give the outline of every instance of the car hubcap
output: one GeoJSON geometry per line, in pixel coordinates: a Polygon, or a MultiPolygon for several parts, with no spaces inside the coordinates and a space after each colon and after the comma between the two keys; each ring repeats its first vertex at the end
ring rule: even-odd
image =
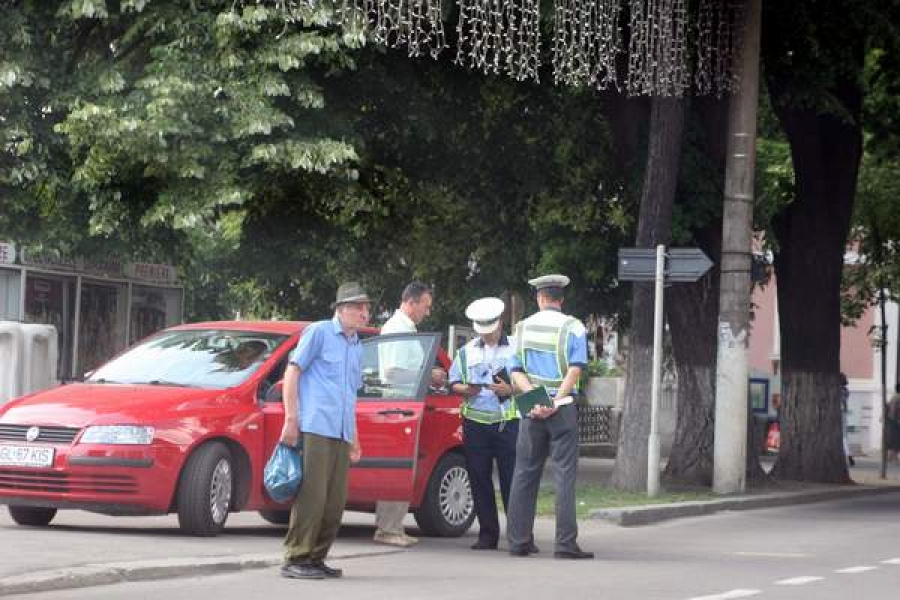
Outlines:
{"type": "Polygon", "coordinates": [[[473,506],[467,470],[461,467],[454,467],[446,472],[441,482],[439,498],[441,513],[446,522],[453,526],[458,526],[464,524],[471,514],[473,506]]]}
{"type": "Polygon", "coordinates": [[[227,516],[229,507],[232,490],[232,475],[229,461],[225,459],[221,459],[217,464],[212,475],[210,489],[210,507],[213,520],[216,524],[222,524],[227,516]]]}

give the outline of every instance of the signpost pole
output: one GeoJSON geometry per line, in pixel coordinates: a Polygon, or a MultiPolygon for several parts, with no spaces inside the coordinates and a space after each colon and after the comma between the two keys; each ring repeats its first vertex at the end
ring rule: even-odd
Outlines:
{"type": "Polygon", "coordinates": [[[647,491],[648,497],[656,497],[659,492],[660,460],[660,443],[658,427],[659,397],[661,373],[663,328],[664,319],[663,314],[665,269],[665,245],[658,245],[656,249],[656,264],[655,285],[653,350],[652,367],[650,432],[648,440],[648,460],[647,491]]]}

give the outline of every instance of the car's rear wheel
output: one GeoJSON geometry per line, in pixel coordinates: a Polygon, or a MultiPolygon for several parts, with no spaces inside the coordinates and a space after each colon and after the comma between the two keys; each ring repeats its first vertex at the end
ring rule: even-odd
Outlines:
{"type": "Polygon", "coordinates": [[[268,522],[277,525],[287,525],[290,520],[291,510],[262,510],[258,512],[262,518],[268,522]]]}
{"type": "Polygon", "coordinates": [[[214,536],[222,530],[228,517],[234,490],[234,474],[232,457],[227,447],[223,443],[213,442],[199,447],[190,457],[181,474],[177,497],[179,525],[184,532],[199,536],[214,536]]]}
{"type": "Polygon", "coordinates": [[[20,525],[29,526],[46,526],[51,522],[57,513],[57,509],[53,508],[22,506],[9,505],[8,508],[9,513],[14,522],[20,525]]]}
{"type": "Polygon", "coordinates": [[[459,537],[469,529],[475,517],[470,483],[464,457],[458,454],[451,453],[442,457],[430,477],[422,504],[413,514],[423,534],[444,537],[459,537]]]}

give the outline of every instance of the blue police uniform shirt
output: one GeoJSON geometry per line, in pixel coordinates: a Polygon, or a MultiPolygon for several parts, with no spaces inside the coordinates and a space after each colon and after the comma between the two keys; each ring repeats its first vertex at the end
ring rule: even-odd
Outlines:
{"type": "Polygon", "coordinates": [[[361,368],[362,346],[356,333],[349,337],[345,336],[337,316],[330,320],[319,321],[308,326],[290,357],[290,362],[301,369],[299,384],[299,412],[300,428],[302,432],[353,442],[356,424],[355,409],[357,392],[362,385],[361,368]]]}
{"type": "MultiPolygon", "coordinates": [[[[466,364],[467,368],[466,383],[479,384],[486,384],[493,383],[493,374],[507,368],[515,350],[510,344],[507,336],[502,335],[494,349],[486,345],[480,337],[468,343],[461,351],[466,351],[466,364]]],[[[469,398],[468,402],[470,407],[476,410],[488,412],[501,412],[501,399],[491,390],[487,388],[481,388],[477,396],[469,398]]],[[[463,382],[460,357],[458,352],[451,366],[448,379],[450,385],[463,382]]]]}
{"type": "MultiPolygon", "coordinates": [[[[556,353],[526,348],[525,353],[529,373],[542,377],[552,379],[565,377],[566,373],[559,373],[556,353]]],[[[585,368],[588,362],[587,349],[587,331],[582,325],[574,328],[568,337],[567,350],[567,358],[569,367],[576,367],[585,368]]],[[[508,367],[512,371],[526,372],[518,354],[514,354],[508,367]]],[[[548,388],[548,393],[553,395],[559,390],[556,388],[548,388]]],[[[561,312],[554,308],[549,308],[544,311],[552,311],[561,312]]]]}

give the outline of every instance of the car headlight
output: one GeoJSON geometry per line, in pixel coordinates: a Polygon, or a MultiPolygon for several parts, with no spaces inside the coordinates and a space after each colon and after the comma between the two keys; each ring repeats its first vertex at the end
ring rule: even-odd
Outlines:
{"type": "Polygon", "coordinates": [[[147,426],[117,425],[112,425],[108,426],[89,426],[83,433],[80,443],[105,444],[142,445],[147,445],[151,443],[154,435],[154,428],[147,426]]]}

